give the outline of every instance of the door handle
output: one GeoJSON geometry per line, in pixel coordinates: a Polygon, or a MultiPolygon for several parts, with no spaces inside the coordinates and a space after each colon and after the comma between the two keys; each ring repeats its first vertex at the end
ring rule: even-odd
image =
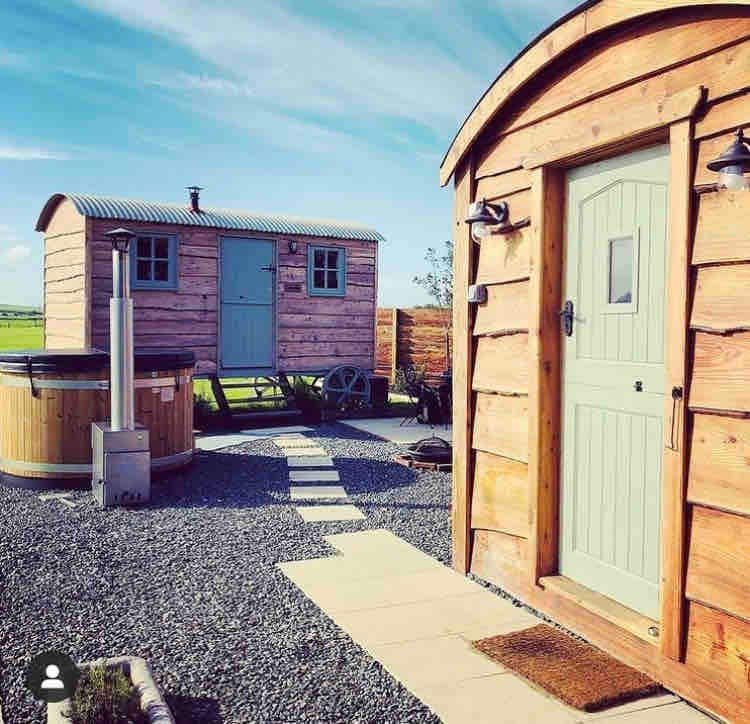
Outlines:
{"type": "Polygon", "coordinates": [[[276,266],[268,265],[270,266],[264,266],[260,267],[261,270],[271,272],[275,272],[276,270],[276,266]]]}
{"type": "Polygon", "coordinates": [[[566,336],[571,337],[573,334],[574,310],[574,306],[572,300],[566,300],[564,307],[559,313],[563,323],[563,330],[566,336]]]}

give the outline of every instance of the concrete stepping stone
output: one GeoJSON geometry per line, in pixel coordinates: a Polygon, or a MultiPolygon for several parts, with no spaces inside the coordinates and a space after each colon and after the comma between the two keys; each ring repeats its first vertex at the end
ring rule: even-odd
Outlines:
{"type": "Polygon", "coordinates": [[[340,499],[348,497],[346,492],[342,486],[328,485],[323,485],[319,486],[294,486],[290,487],[290,495],[292,500],[308,500],[331,499],[340,499]]]}
{"type": "Polygon", "coordinates": [[[340,477],[338,471],[334,469],[331,470],[323,469],[317,470],[292,470],[289,472],[290,482],[340,482],[340,477]]]}
{"type": "Polygon", "coordinates": [[[301,506],[295,508],[305,522],[337,521],[348,520],[356,520],[365,519],[365,515],[356,506],[350,505],[320,505],[318,506],[301,506]]]}
{"type": "Polygon", "coordinates": [[[316,447],[320,446],[315,440],[302,436],[297,437],[274,438],[273,442],[279,447],[284,448],[295,448],[316,447]]]}
{"type": "Polygon", "coordinates": [[[311,447],[307,448],[297,448],[283,449],[284,454],[288,457],[299,457],[303,456],[308,457],[322,457],[327,455],[327,453],[322,447],[311,447]]]}
{"type": "Polygon", "coordinates": [[[290,468],[330,468],[334,467],[333,459],[329,456],[304,456],[300,457],[294,456],[287,457],[287,462],[290,468]]]}

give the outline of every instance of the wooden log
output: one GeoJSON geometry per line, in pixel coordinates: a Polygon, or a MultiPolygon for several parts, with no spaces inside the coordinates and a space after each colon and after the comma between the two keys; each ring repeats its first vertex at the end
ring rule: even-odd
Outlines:
{"type": "Polygon", "coordinates": [[[723,336],[698,332],[695,336],[693,372],[689,400],[691,408],[750,412],[750,376],[750,332],[742,332],[728,336],[723,336]]]}
{"type": "Polygon", "coordinates": [[[528,401],[526,397],[510,397],[480,393],[476,393],[472,445],[475,450],[480,450],[523,462],[528,462],[528,401]]]}
{"type": "Polygon", "coordinates": [[[691,503],[700,504],[750,516],[750,420],[713,415],[695,414],[693,425],[689,472],[688,499],[691,503]]]}
{"type": "Polygon", "coordinates": [[[735,264],[726,266],[697,268],[695,292],[691,320],[691,327],[696,330],[724,333],[750,330],[750,296],[747,291],[750,287],[750,264],[735,264]]]}
{"type": "MultiPolygon", "coordinates": [[[[718,193],[701,194],[698,199],[698,211],[693,250],[692,263],[696,265],[720,262],[750,261],[750,230],[746,224],[737,222],[750,216],[750,194],[745,192],[736,192],[722,191],[718,193]]],[[[708,154],[702,153],[703,158],[699,158],[698,164],[707,163],[707,158],[713,158],[708,154]]],[[[725,145],[717,154],[725,149],[731,139],[724,137],[725,145]]],[[[711,182],[716,182],[717,178],[714,173],[711,182]]],[[[702,150],[705,142],[699,146],[702,150]]]]}
{"type": "Polygon", "coordinates": [[[476,357],[472,386],[474,391],[508,394],[528,394],[529,358],[528,333],[493,338],[489,337],[481,337],[477,340],[476,357]]]}
{"type": "Polygon", "coordinates": [[[331,328],[339,329],[345,325],[350,329],[371,328],[372,318],[368,315],[330,314],[309,314],[285,311],[278,314],[279,329],[285,328],[298,329],[331,328]]]}
{"type": "Polygon", "coordinates": [[[688,557],[686,594],[688,598],[746,619],[750,619],[750,542],[750,518],[693,505],[691,531],[688,557]]]}
{"type": "Polygon", "coordinates": [[[529,327],[529,295],[530,289],[528,280],[512,283],[488,286],[487,302],[478,306],[473,331],[474,336],[485,335],[499,335],[511,333],[527,332],[529,327]]]}
{"type": "Polygon", "coordinates": [[[353,343],[373,343],[373,327],[347,327],[339,329],[334,328],[300,329],[286,326],[278,328],[277,341],[287,343],[305,343],[328,342],[353,343]]]}
{"type": "Polygon", "coordinates": [[[472,528],[493,530],[528,538],[529,532],[528,510],[529,506],[528,483],[528,468],[526,464],[481,451],[477,451],[475,459],[474,485],[471,514],[471,524],[472,528]]]}
{"type": "Polygon", "coordinates": [[[713,104],[708,108],[706,113],[696,125],[695,134],[695,139],[702,139],[714,135],[734,131],[747,123],[747,114],[748,102],[747,91],[739,95],[713,104]]]}
{"type": "Polygon", "coordinates": [[[329,371],[333,368],[339,365],[344,364],[356,365],[364,369],[374,369],[374,360],[372,356],[362,355],[348,355],[344,357],[324,356],[304,356],[288,357],[279,355],[278,370],[288,372],[329,371]]]}
{"type": "Polygon", "coordinates": [[[477,180],[477,187],[476,196],[480,199],[484,198],[489,201],[495,201],[503,198],[507,195],[530,189],[531,183],[529,171],[523,167],[502,173],[484,177],[477,180]]]}

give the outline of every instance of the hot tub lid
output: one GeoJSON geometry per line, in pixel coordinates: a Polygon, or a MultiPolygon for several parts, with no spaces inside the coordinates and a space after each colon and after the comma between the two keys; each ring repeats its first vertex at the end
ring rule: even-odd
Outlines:
{"type": "MultiPolygon", "coordinates": [[[[63,349],[61,350],[24,350],[0,352],[0,372],[30,373],[34,374],[97,371],[109,368],[109,353],[95,349],[63,349]]],[[[135,351],[135,372],[151,372],[192,367],[195,363],[195,355],[191,350],[175,349],[141,349],[135,351]]]]}

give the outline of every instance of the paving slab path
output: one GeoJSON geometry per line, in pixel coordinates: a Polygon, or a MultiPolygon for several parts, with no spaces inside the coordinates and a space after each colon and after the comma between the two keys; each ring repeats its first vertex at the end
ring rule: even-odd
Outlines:
{"type": "Polygon", "coordinates": [[[593,714],[572,709],[531,685],[472,648],[471,642],[482,637],[524,629],[540,622],[535,616],[445,566],[385,529],[327,536],[325,540],[343,554],[335,557],[277,564],[281,570],[344,631],[447,724],[518,724],[538,721],[547,724],[570,724],[599,720],[619,724],[703,724],[714,721],[668,692],[593,714]]]}

